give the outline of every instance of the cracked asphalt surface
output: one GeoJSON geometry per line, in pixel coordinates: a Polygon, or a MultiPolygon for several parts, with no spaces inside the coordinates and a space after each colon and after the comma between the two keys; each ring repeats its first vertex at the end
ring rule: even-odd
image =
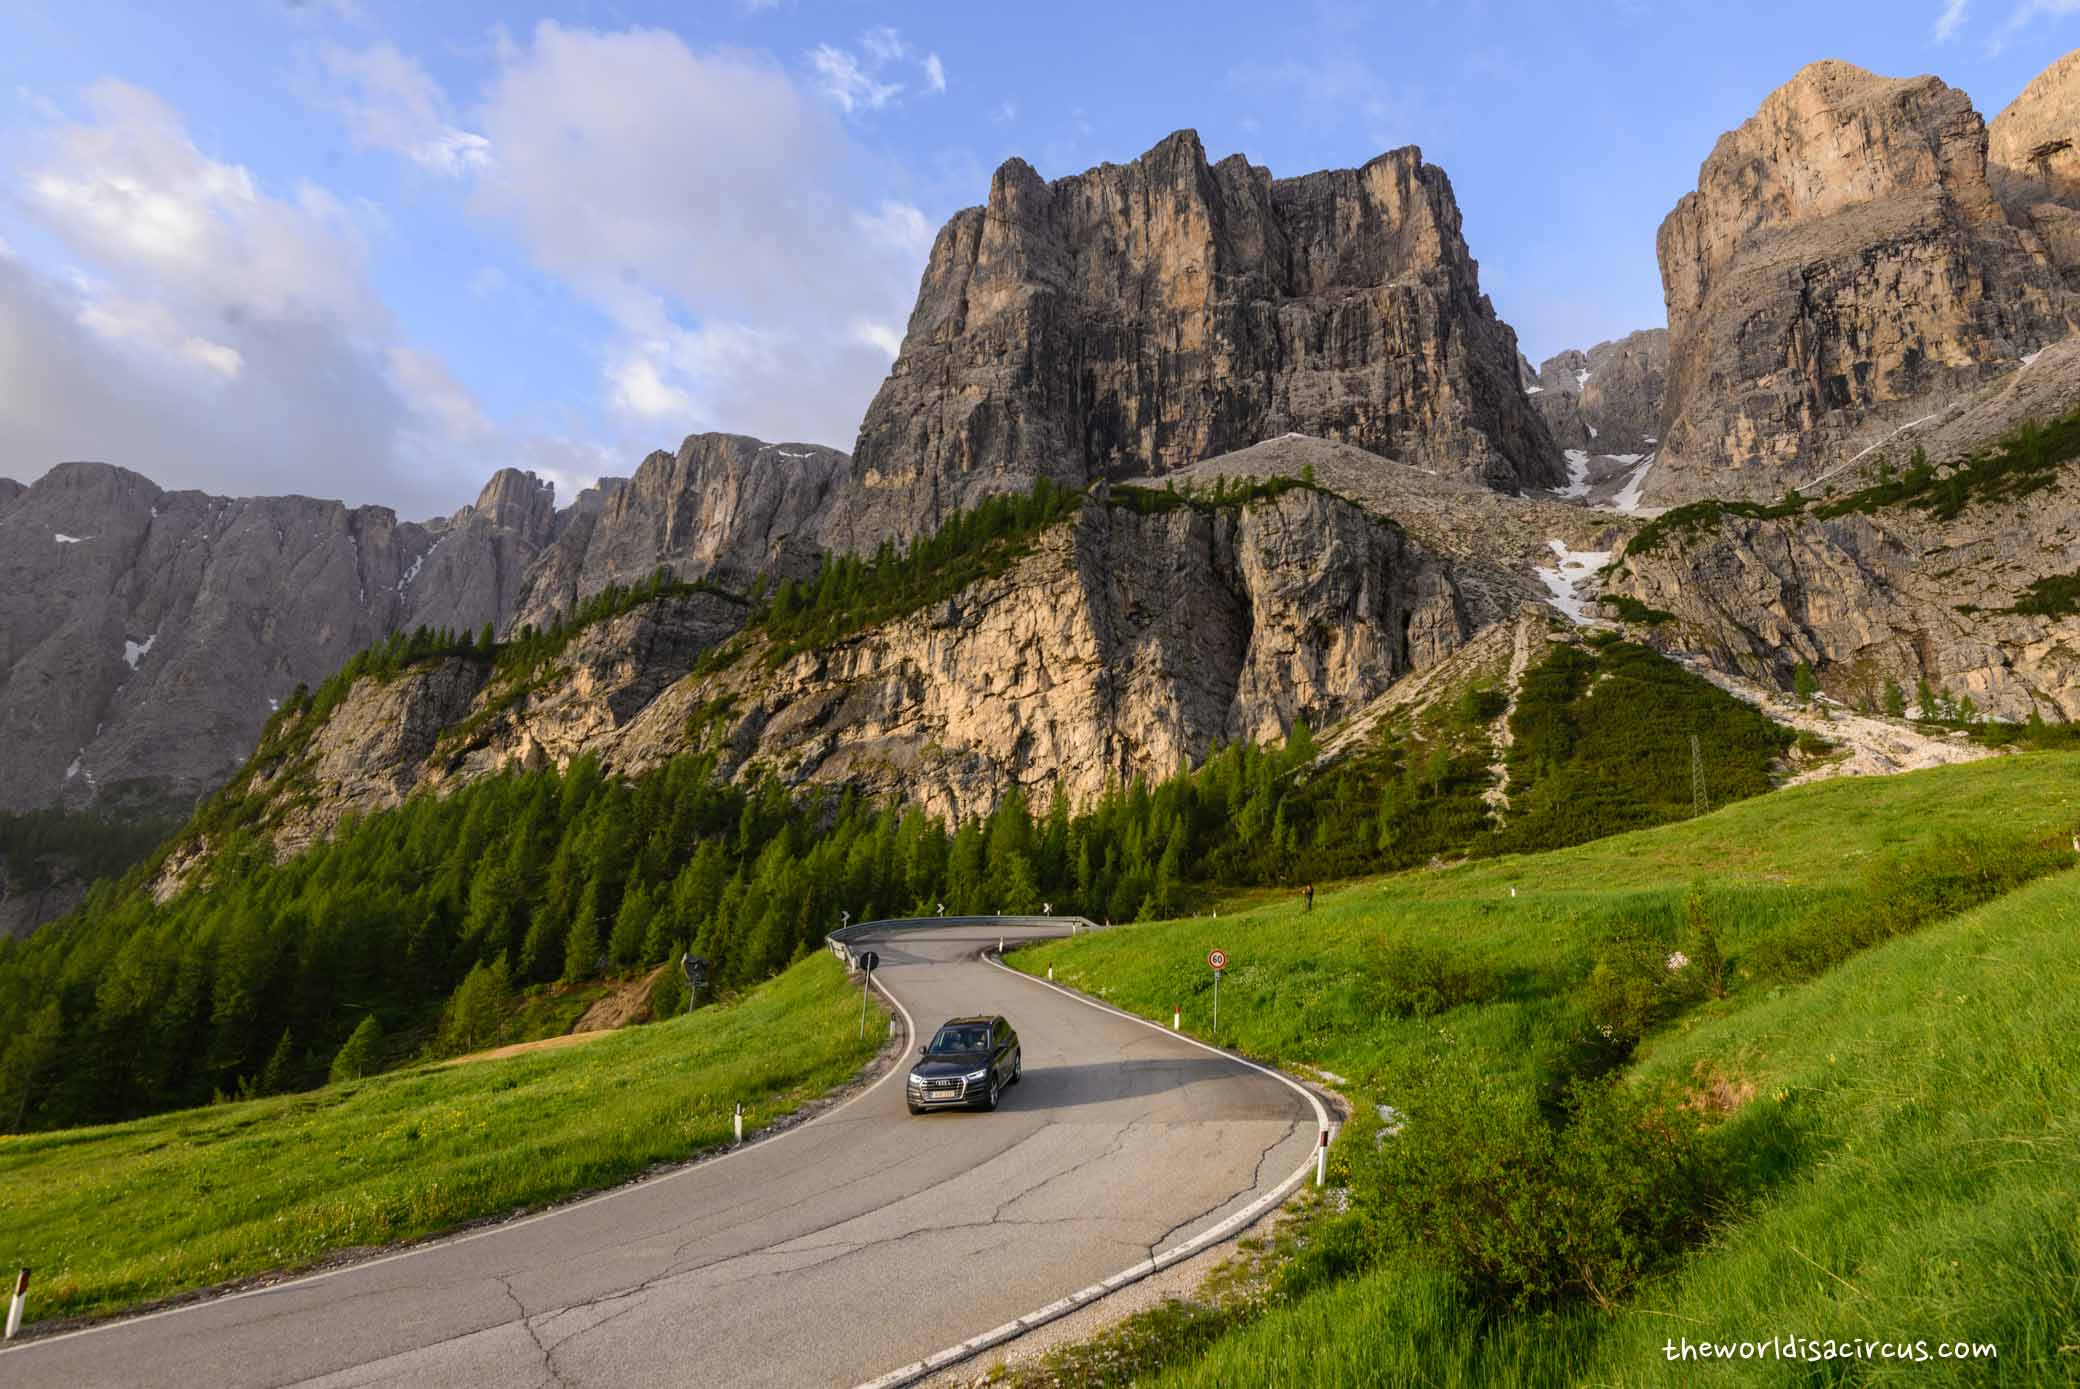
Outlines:
{"type": "Polygon", "coordinates": [[[1241,1209],[1299,1167],[1317,1140],[1307,1100],[1275,1080],[997,969],[976,958],[998,933],[944,927],[879,942],[880,979],[926,1034],[948,1015],[1002,1011],[1021,1033],[1025,1075],[995,1113],[906,1114],[900,1078],[879,1085],[830,1115],[729,1156],[532,1219],[305,1280],[0,1352],[0,1383],[34,1385],[610,1386],[614,1385],[849,1386],[924,1357],[1110,1276],[1241,1209]]]}

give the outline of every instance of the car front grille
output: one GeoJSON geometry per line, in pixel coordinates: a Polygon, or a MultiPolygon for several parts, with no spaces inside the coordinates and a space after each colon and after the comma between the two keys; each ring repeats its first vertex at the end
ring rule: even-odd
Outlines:
{"type": "Polygon", "coordinates": [[[920,1085],[911,1085],[909,1089],[914,1099],[924,1103],[944,1103],[966,1100],[966,1089],[964,1080],[958,1077],[929,1079],[920,1085]]]}

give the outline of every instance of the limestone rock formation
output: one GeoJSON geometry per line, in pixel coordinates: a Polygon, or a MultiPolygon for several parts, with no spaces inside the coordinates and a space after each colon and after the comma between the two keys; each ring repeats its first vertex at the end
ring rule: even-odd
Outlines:
{"type": "Polygon", "coordinates": [[[1583,350],[1570,349],[1545,360],[1527,389],[1559,447],[1599,455],[1646,454],[1657,448],[1666,384],[1668,341],[1666,329],[1647,329],[1583,350]]]}
{"type": "Polygon", "coordinates": [[[741,435],[709,433],[687,437],[676,454],[655,451],[634,474],[586,503],[529,574],[507,625],[546,625],[610,583],[640,581],[665,564],[682,580],[705,578],[741,591],[760,574],[801,576],[814,571],[821,550],[816,538],[848,472],[846,454],[814,444],[769,444],[741,435]]]}
{"type": "MultiPolygon", "coordinates": [[[[580,630],[547,667],[554,676],[497,674],[468,659],[424,664],[388,681],[362,680],[320,729],[296,730],[303,752],[245,773],[244,792],[284,788],[266,827],[283,853],[330,831],[340,818],[519,766],[560,765],[593,752],[609,771],[639,772],[695,747],[713,753],[724,776],[774,775],[793,785],[845,785],[955,816],[986,812],[1014,785],[1044,800],[1058,784],[1081,804],[1116,777],[1161,776],[1226,740],[1279,738],[1301,717],[1324,729],[1373,700],[1400,678],[1446,660],[1478,631],[1515,620],[1528,601],[1558,618],[1537,568],[1552,565],[1554,549],[1612,550],[1636,523],[1547,500],[1510,497],[1330,441],[1283,437],[1183,469],[1170,480],[1199,490],[1195,498],[1129,501],[1102,486],[1002,571],[875,627],[775,659],[759,627],[717,653],[750,614],[745,603],[711,591],[668,597],[580,630]],[[1215,482],[1308,475],[1317,483],[1241,504],[1210,500],[1215,482]]],[[[191,854],[167,884],[193,870],[191,854]]]]}
{"type": "Polygon", "coordinates": [[[1410,146],[1360,167],[1279,180],[1236,155],[1209,166],[1196,134],[1183,130],[1127,165],[1106,165],[1049,184],[1016,158],[996,171],[986,206],[960,212],[938,233],[900,355],[866,415],[852,462],[853,491],[825,531],[841,549],[931,530],[951,511],[1043,475],[1071,485],[1160,474],[1289,431],[1329,438],[1502,489],[1549,485],[1565,476],[1546,430],[1520,389],[1515,338],[1480,291],[1448,179],[1410,146]]]}
{"type": "Polygon", "coordinates": [[[2051,64],[1988,125],[1988,175],[2013,224],[2035,231],[2069,288],[2080,289],[2080,49],[2051,64]]]}
{"type": "Polygon", "coordinates": [[[422,625],[472,630],[498,618],[554,514],[546,485],[510,471],[494,478],[480,503],[441,523],[400,523],[390,510],[296,497],[234,499],[163,490],[135,472],[94,462],[56,466],[0,509],[0,810],[91,803],[154,809],[184,806],[219,782],[247,755],[273,707],[300,684],[315,685],[356,651],[396,629],[422,625]]]}
{"type": "MultiPolygon", "coordinates": [[[[1656,642],[1701,655],[1715,667],[1788,689],[1796,663],[1807,662],[1826,691],[1849,703],[1875,703],[1888,679],[1910,694],[1922,679],[1954,696],[1969,695],[1982,714],[2005,719],[2080,719],[2080,613],[2012,612],[2037,581],[2080,574],[2080,462],[2067,462],[2043,488],[1968,505],[1950,517],[1910,504],[1873,505],[1826,517],[1818,506],[1790,515],[1756,516],[1721,507],[1624,552],[1608,586],[1676,619],[1653,630],[1656,642]]],[[[2041,358],[1914,431],[1882,445],[1847,476],[1862,485],[1905,473],[1917,447],[1938,470],[1954,467],[2018,425],[2054,419],[2080,405],[2080,339],[2048,348],[2041,358]]]]}
{"type": "Polygon", "coordinates": [[[2036,236],[2009,223],[1988,182],[1985,126],[1965,95],[1932,77],[1885,79],[1840,61],[1810,64],[1765,100],[1755,117],[1722,137],[1700,171],[1697,191],[1684,197],[1660,227],[1658,250],[1669,316],[1668,425],[1646,495],[1658,505],[1709,496],[1763,498],[1809,483],[1841,455],[2005,370],[2072,329],[2064,286],[2036,236]]]}

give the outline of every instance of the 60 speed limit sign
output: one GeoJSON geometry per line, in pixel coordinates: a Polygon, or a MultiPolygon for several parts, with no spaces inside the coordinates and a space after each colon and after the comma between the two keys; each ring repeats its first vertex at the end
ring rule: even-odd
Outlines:
{"type": "Polygon", "coordinates": [[[1227,962],[1227,958],[1224,952],[1218,949],[1210,950],[1208,958],[1209,965],[1216,972],[1223,970],[1227,962]]]}

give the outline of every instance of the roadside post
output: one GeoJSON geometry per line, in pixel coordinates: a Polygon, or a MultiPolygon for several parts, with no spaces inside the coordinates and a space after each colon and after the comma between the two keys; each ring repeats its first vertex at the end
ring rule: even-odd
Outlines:
{"type": "Polygon", "coordinates": [[[19,1269],[5,1324],[5,1339],[12,1341],[18,1334],[26,1300],[26,1292],[32,1270],[25,1266],[19,1269]]]}
{"type": "Polygon", "coordinates": [[[706,982],[709,965],[707,958],[693,956],[689,953],[682,956],[682,968],[689,987],[689,994],[686,1012],[690,1014],[697,1004],[698,991],[706,982]]]}
{"type": "Polygon", "coordinates": [[[864,1030],[868,1007],[868,994],[872,975],[878,964],[878,954],[870,950],[861,952],[859,959],[862,976],[862,1003],[860,1019],[860,1038],[864,1040],[864,1030]]]}
{"type": "Polygon", "coordinates": [[[743,1140],[743,1104],[739,1101],[735,1103],[733,1120],[735,1141],[740,1144],[743,1140]]]}
{"type": "Polygon", "coordinates": [[[1208,962],[1213,972],[1212,1037],[1214,1044],[1218,1047],[1219,993],[1220,980],[1227,962],[1224,952],[1218,949],[1209,951],[1208,962]]]}
{"type": "Polygon", "coordinates": [[[1317,1152],[1317,1161],[1316,1184],[1318,1188],[1324,1186],[1326,1181],[1326,1160],[1329,1137],[1328,1129],[1324,1128],[1320,1131],[1317,1152]]]}

